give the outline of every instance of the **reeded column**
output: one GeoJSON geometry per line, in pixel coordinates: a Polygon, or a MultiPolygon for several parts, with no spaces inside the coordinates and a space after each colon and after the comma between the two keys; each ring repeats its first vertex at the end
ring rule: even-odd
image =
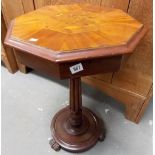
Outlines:
{"type": "Polygon", "coordinates": [[[77,78],[70,78],[70,122],[71,126],[75,127],[79,127],[82,123],[82,103],[81,88],[81,78],[79,77],[77,78]]]}

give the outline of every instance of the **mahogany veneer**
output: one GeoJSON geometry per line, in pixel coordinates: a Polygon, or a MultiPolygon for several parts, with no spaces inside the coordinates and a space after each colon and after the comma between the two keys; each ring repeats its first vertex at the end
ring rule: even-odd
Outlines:
{"type": "Polygon", "coordinates": [[[87,108],[82,107],[81,90],[81,76],[117,71],[119,69],[122,55],[133,51],[136,46],[143,37],[146,32],[146,28],[139,22],[122,11],[117,9],[103,8],[86,4],[76,4],[72,5],[62,5],[48,6],[26,14],[19,17],[12,21],[5,40],[5,44],[17,49],[17,56],[19,61],[24,64],[39,71],[61,79],[70,78],[70,106],[59,111],[54,117],[52,121],[51,128],[53,139],[50,143],[52,148],[59,150],[62,146],[62,148],[72,152],[79,152],[84,151],[95,145],[98,140],[103,140],[105,135],[105,130],[97,116],[87,108]]]}

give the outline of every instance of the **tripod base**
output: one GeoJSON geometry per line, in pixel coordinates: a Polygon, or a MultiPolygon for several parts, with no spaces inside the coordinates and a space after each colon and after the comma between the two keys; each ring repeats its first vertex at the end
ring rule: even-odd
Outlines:
{"type": "Polygon", "coordinates": [[[59,111],[54,117],[52,121],[51,128],[53,139],[50,143],[52,148],[57,151],[61,148],[71,152],[80,152],[88,150],[90,148],[96,144],[98,140],[104,140],[105,135],[105,131],[103,131],[102,125],[96,115],[88,109],[83,107],[82,110],[82,123],[80,126],[76,127],[71,126],[69,121],[70,115],[70,111],[69,107],[68,107],[59,111]]]}

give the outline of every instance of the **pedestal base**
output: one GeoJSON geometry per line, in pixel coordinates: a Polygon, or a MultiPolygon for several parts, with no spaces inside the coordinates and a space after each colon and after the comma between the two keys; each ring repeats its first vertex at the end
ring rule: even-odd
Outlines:
{"type": "Polygon", "coordinates": [[[52,121],[51,128],[53,139],[50,143],[52,148],[56,150],[57,151],[61,149],[59,148],[62,148],[68,151],[73,152],[80,152],[85,151],[92,147],[94,145],[95,145],[98,140],[104,140],[105,134],[104,128],[102,128],[102,125],[100,121],[95,114],[88,109],[83,107],[82,110],[82,124],[78,127],[74,127],[70,125],[69,121],[70,115],[70,111],[69,107],[68,107],[59,111],[54,117],[52,121]]]}

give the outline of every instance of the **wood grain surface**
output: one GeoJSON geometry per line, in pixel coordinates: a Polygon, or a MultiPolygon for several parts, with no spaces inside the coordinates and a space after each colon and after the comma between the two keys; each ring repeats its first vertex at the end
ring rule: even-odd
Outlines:
{"type": "Polygon", "coordinates": [[[56,51],[60,51],[69,52],[75,50],[80,50],[97,48],[110,47],[122,45],[126,44],[142,27],[143,25],[131,17],[126,14],[122,11],[117,9],[114,9],[95,7],[91,5],[80,5],[74,4],[76,5],[59,5],[42,8],[34,12],[29,13],[19,17],[15,19],[15,22],[13,28],[12,37],[22,41],[29,42],[30,44],[34,44],[43,47],[56,51]]]}

